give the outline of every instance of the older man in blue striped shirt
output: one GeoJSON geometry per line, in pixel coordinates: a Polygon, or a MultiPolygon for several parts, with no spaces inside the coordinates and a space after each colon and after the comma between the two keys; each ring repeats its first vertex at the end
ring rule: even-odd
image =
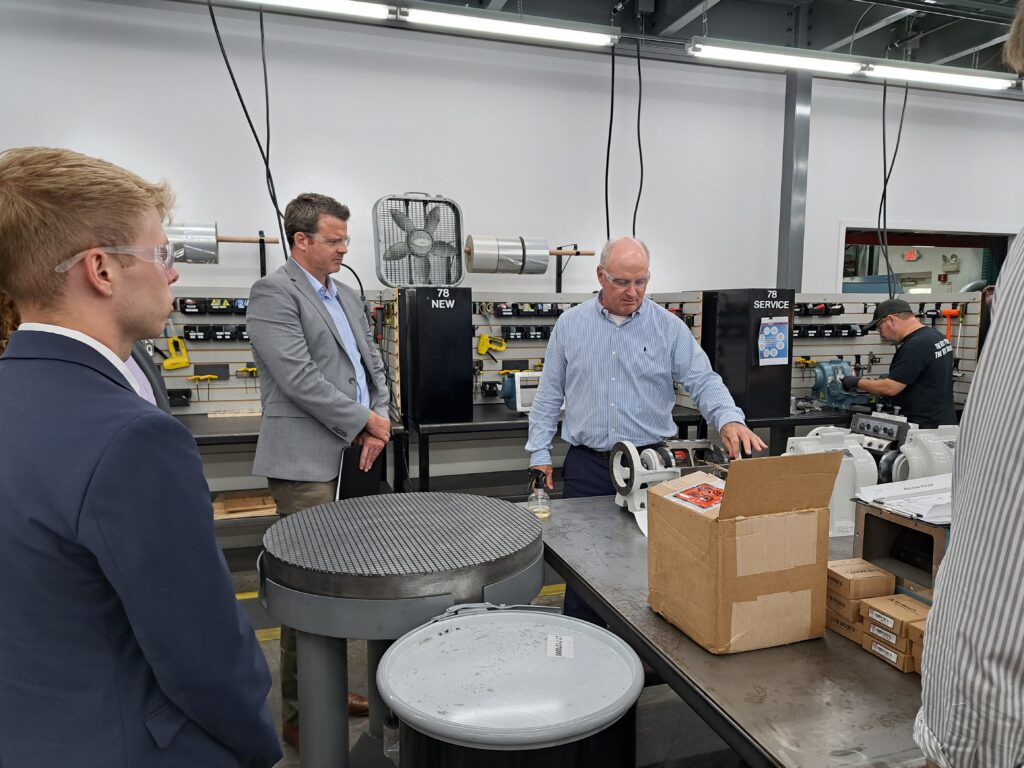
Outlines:
{"type": "Polygon", "coordinates": [[[561,437],[572,446],[564,462],[565,498],[614,494],[608,467],[608,451],[622,439],[643,446],[676,436],[677,429],[671,414],[676,402],[674,382],[681,382],[707,421],[717,429],[730,455],[764,449],[766,445],[744,425],[744,416],[687,327],[678,318],[644,296],[649,279],[649,253],[644,243],[628,237],[606,243],[596,272],[601,288],[599,295],[563,314],[555,326],[547,350],[543,377],[531,411],[527,449],[531,454],[531,466],[546,472],[548,488],[553,487],[550,450],[563,400],[566,404],[561,437]]]}

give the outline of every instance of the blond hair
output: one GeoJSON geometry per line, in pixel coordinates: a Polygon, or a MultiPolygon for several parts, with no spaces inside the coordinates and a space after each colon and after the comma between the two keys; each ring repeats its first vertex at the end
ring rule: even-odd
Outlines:
{"type": "Polygon", "coordinates": [[[1018,73],[1024,73],[1024,0],[1021,0],[1018,6],[1017,14],[1014,19],[1006,42],[1003,49],[1003,60],[1008,67],[1018,73]]]}
{"type": "Polygon", "coordinates": [[[173,194],[166,183],[153,184],[114,164],[65,149],[38,147],[9,149],[0,155],[0,286],[14,301],[49,308],[56,306],[62,293],[66,276],[55,271],[56,264],[83,250],[102,245],[130,245],[143,228],[146,214],[153,207],[166,221],[173,206],[173,194]]]}

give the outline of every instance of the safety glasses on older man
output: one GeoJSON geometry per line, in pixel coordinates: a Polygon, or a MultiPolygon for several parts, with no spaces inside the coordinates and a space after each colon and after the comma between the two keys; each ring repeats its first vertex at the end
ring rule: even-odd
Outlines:
{"type": "Polygon", "coordinates": [[[604,269],[604,274],[607,280],[620,289],[627,289],[632,285],[641,291],[648,285],[650,278],[650,273],[645,277],[633,280],[622,278],[615,278],[604,269]]]}
{"type": "MultiPolygon", "coordinates": [[[[130,254],[143,261],[154,262],[159,265],[166,271],[170,271],[175,260],[176,248],[172,243],[151,246],[96,246],[81,252],[56,265],[55,271],[59,273],[66,272],[87,255],[90,251],[98,249],[108,253],[130,254]]],[[[182,249],[179,247],[176,252],[180,253],[182,249]]]]}

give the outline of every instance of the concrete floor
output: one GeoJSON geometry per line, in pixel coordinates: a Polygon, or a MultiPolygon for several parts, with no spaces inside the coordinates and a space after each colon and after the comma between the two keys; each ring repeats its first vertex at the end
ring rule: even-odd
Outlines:
{"type": "MultiPolygon", "coordinates": [[[[644,768],[741,768],[744,764],[693,712],[668,686],[662,684],[646,687],[637,706],[637,767],[644,768]]],[[[227,554],[236,590],[261,639],[261,645],[273,676],[273,686],[270,698],[276,726],[280,728],[279,644],[277,627],[252,595],[256,588],[256,574],[247,566],[256,559],[251,553],[236,552],[227,554]]],[[[366,731],[368,718],[350,718],[351,768],[394,768],[394,764],[384,755],[381,741],[371,738],[366,731]]],[[[366,642],[356,640],[349,642],[349,681],[351,690],[365,695],[367,689],[366,642]]],[[[283,745],[284,757],[278,768],[300,768],[299,754],[288,745],[283,745]]],[[[562,597],[556,586],[547,590],[556,593],[538,598],[534,603],[561,606],[562,597]]],[[[547,583],[558,584],[557,577],[549,573],[547,583]]]]}

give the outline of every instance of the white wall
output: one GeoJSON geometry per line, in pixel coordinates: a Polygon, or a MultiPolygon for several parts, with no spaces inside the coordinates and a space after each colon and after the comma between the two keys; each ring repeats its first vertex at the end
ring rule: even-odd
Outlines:
{"type": "MultiPolygon", "coordinates": [[[[607,122],[609,56],[270,15],[266,16],[273,116],[272,158],[282,203],[302,190],[324,191],[354,208],[352,265],[375,287],[370,207],[379,196],[416,190],[446,195],[462,205],[466,234],[523,235],[599,248],[604,238],[603,172],[607,122]]],[[[102,156],[151,177],[167,177],[179,193],[178,221],[217,221],[223,234],[276,230],[256,151],[227,78],[204,7],[155,0],[133,3],[92,0],[0,0],[1,147],[35,144],[61,145],[102,156]]],[[[780,76],[644,61],[645,190],[637,230],[653,247],[654,291],[769,285],[774,282],[780,178],[784,79],[780,76]]],[[[1012,182],[1024,169],[1022,105],[985,98],[916,91],[910,93],[902,147],[890,187],[889,227],[1014,233],[1024,221],[1012,182]]],[[[880,86],[820,80],[814,81],[803,291],[840,290],[842,225],[874,226],[881,183],[880,86]]],[[[637,182],[635,132],[635,62],[620,57],[612,170],[612,233],[628,233],[637,182]]],[[[220,10],[221,26],[247,101],[262,133],[262,87],[255,13],[220,10]]],[[[254,247],[224,245],[219,268],[184,265],[180,289],[204,285],[245,287],[256,277],[254,247]]],[[[552,290],[553,276],[523,277],[470,275],[467,284],[481,290],[552,290]]],[[[566,270],[565,291],[593,289],[593,259],[576,258],[566,270]]],[[[901,91],[890,88],[890,136],[893,141],[901,91]]]]}
{"type": "MultiPolygon", "coordinates": [[[[608,107],[609,56],[270,15],[266,16],[272,111],[272,163],[282,204],[301,191],[321,191],[347,202],[354,211],[352,264],[368,289],[376,286],[370,209],[377,197],[414,190],[446,195],[461,204],[466,234],[545,237],[552,245],[574,241],[599,250],[605,235],[603,186],[608,107]]],[[[0,71],[5,72],[0,147],[30,144],[60,145],[107,158],[149,177],[168,177],[179,196],[178,221],[217,221],[223,234],[254,234],[257,229],[276,230],[256,150],[224,69],[205,7],[158,1],[135,4],[89,0],[0,0],[0,71]]],[[[775,76],[644,61],[644,196],[637,229],[653,249],[653,291],[668,291],[765,285],[774,281],[780,177],[784,80],[775,76]]],[[[638,176],[635,140],[635,61],[621,58],[612,167],[612,232],[628,234],[638,176]]],[[[257,15],[250,12],[219,10],[218,18],[248,105],[262,133],[263,116],[257,15]]],[[[199,285],[246,286],[257,276],[254,247],[224,245],[219,268],[184,265],[179,289],[199,285]]],[[[481,290],[554,290],[551,273],[531,278],[471,275],[466,284],[481,290]]],[[[575,258],[565,274],[564,291],[590,291],[596,259],[575,258]]]]}
{"type": "MultiPolygon", "coordinates": [[[[888,190],[888,222],[890,229],[925,229],[947,231],[1014,233],[1024,224],[1024,207],[1014,189],[1024,170],[1024,104],[990,98],[910,90],[902,141],[888,190]]],[[[882,185],[881,86],[815,79],[813,86],[803,290],[807,292],[841,291],[842,256],[841,237],[842,225],[874,228],[882,185]]],[[[901,88],[888,88],[888,147],[891,158],[903,92],[901,88]]]]}

